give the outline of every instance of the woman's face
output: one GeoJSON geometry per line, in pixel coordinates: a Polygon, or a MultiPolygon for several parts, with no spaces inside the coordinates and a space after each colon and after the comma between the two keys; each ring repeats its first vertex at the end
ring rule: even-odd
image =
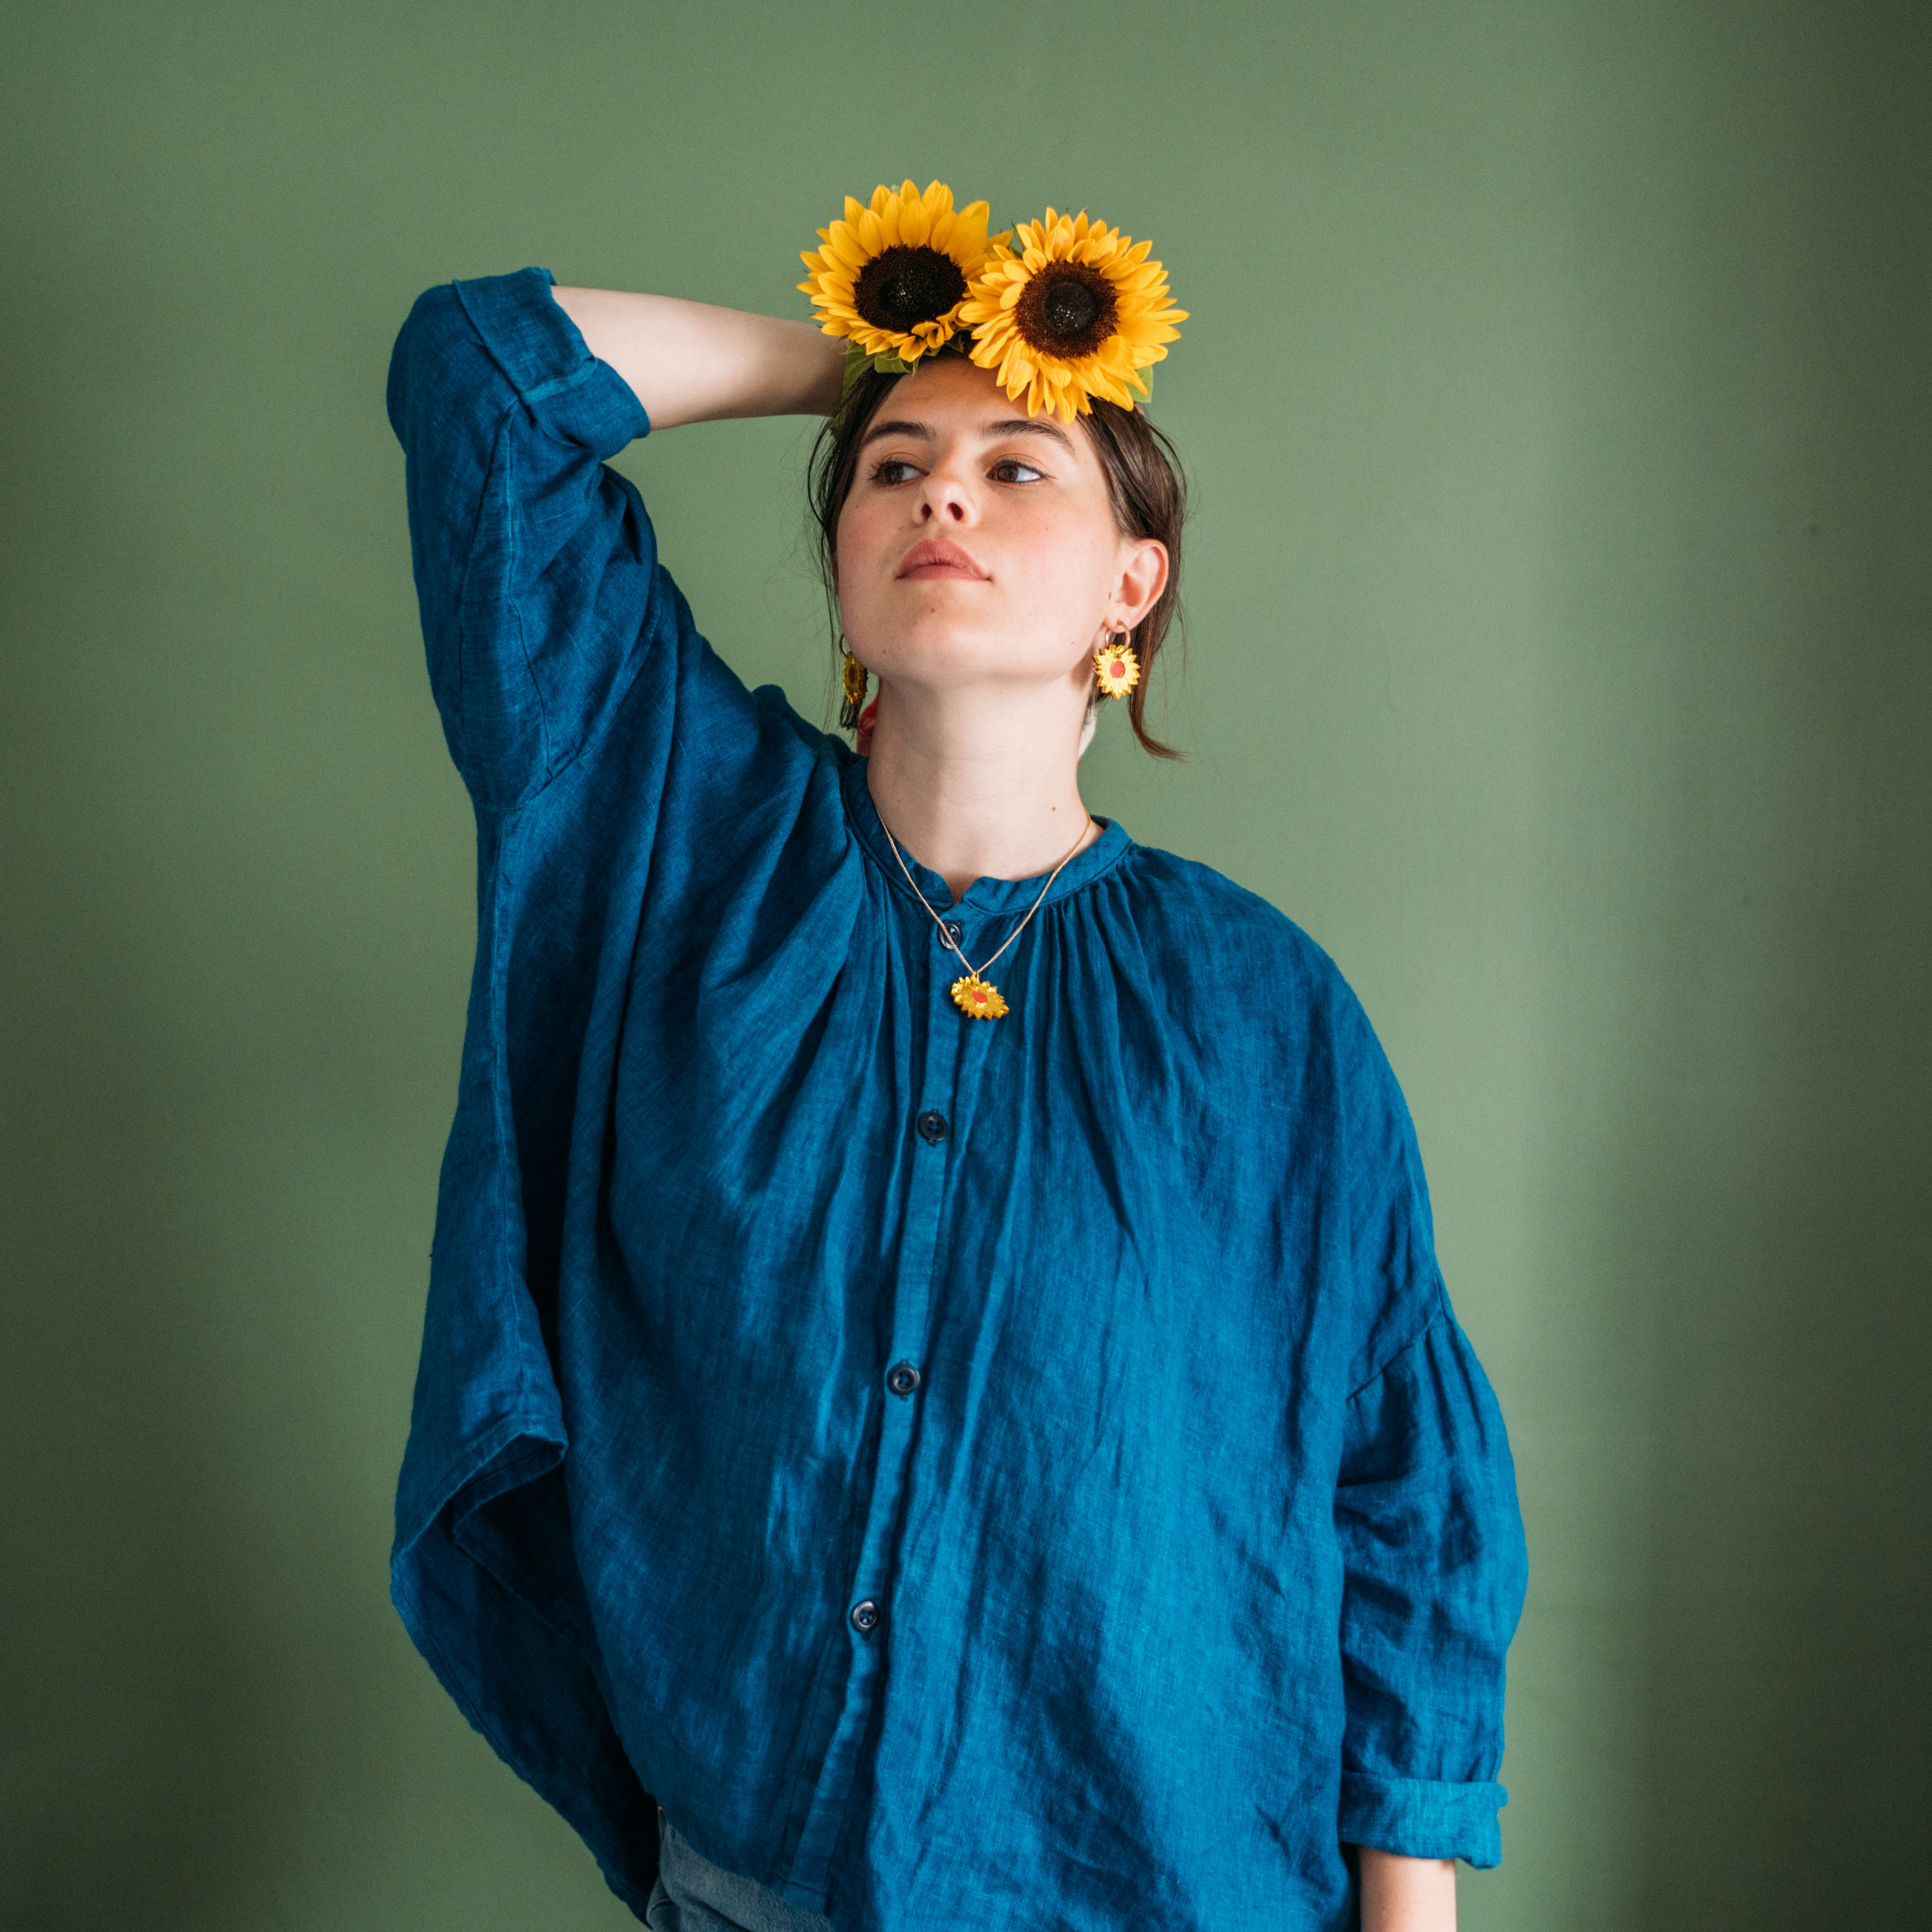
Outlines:
{"type": "Polygon", "coordinates": [[[1089,657],[1107,633],[1131,627],[1152,606],[1166,578],[1167,555],[1160,542],[1124,537],[1115,523],[1100,462],[1085,431],[1043,414],[1027,418],[996,385],[992,373],[951,355],[923,363],[886,394],[864,434],[854,479],[837,525],[836,584],[846,639],[853,653],[884,680],[910,685],[1062,686],[1082,701],[1093,681],[1089,657]]]}

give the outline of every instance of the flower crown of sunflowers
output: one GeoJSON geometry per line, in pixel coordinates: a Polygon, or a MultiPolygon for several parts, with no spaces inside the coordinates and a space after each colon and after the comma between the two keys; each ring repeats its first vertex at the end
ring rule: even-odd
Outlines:
{"type": "Polygon", "coordinates": [[[848,196],[843,219],[817,231],[824,248],[801,254],[811,278],[796,285],[810,296],[824,334],[847,340],[846,388],[867,368],[907,374],[930,355],[966,351],[1030,417],[1044,410],[1070,423],[1097,396],[1128,409],[1150,398],[1151,364],[1164,358],[1187,313],[1173,306],[1162,264],[1148,259],[1151,248],[1101,223],[1046,210],[1043,218],[988,237],[987,202],[956,208],[950,188],[935,180],[921,194],[909,178],[897,190],[879,185],[868,207],[848,196]]]}

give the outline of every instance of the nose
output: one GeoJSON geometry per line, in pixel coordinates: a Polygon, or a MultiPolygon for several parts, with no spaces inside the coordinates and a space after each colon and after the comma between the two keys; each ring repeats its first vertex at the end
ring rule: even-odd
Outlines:
{"type": "Polygon", "coordinates": [[[937,466],[928,475],[919,505],[921,523],[964,525],[972,519],[972,499],[964,478],[953,471],[950,465],[937,466]]]}

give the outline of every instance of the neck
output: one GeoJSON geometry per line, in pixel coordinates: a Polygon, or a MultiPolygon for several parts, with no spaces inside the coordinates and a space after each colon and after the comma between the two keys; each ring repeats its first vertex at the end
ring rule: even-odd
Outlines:
{"type": "Polygon", "coordinates": [[[1050,871],[1075,848],[1099,835],[1081,800],[1077,779],[1080,711],[993,689],[909,688],[882,684],[866,776],[873,804],[902,850],[941,876],[956,901],[980,877],[1018,880],[1050,871]]]}

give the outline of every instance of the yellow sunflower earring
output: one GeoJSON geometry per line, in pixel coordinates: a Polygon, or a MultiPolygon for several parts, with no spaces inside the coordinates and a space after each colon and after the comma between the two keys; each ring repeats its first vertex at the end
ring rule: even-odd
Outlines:
{"type": "Polygon", "coordinates": [[[866,698],[870,676],[867,668],[851,653],[842,638],[840,644],[842,700],[839,723],[842,729],[856,729],[866,698]]]}
{"type": "Polygon", "coordinates": [[[1124,631],[1096,650],[1094,658],[1099,689],[1111,699],[1125,698],[1139,682],[1140,671],[1137,656],[1128,640],[1130,634],[1124,631]]]}

